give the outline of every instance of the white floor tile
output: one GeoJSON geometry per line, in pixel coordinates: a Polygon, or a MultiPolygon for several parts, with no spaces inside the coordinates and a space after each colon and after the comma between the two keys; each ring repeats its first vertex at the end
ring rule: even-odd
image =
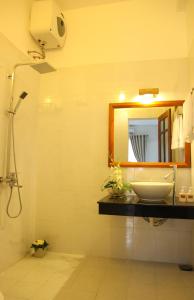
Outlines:
{"type": "Polygon", "coordinates": [[[152,300],[163,300],[167,299],[180,300],[194,300],[194,277],[193,272],[186,272],[180,271],[177,264],[157,263],[131,260],[102,258],[92,257],[86,258],[81,265],[82,258],[58,254],[49,253],[44,259],[36,259],[27,257],[22,260],[2,274],[0,274],[0,290],[5,294],[5,300],[103,300],[141,300],[146,297],[152,300]],[[17,268],[19,276],[17,277],[17,268]],[[76,267],[80,264],[79,268],[76,267]]]}
{"type": "Polygon", "coordinates": [[[0,290],[5,294],[5,300],[27,300],[31,299],[38,300],[53,300],[56,295],[70,277],[72,273],[80,263],[83,257],[84,256],[76,256],[57,253],[52,253],[48,252],[44,258],[36,258],[29,256],[26,257],[5,271],[0,274],[0,290]]]}

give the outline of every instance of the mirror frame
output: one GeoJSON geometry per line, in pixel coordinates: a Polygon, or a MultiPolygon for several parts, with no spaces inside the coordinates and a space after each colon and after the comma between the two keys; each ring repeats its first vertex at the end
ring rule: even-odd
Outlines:
{"type": "Polygon", "coordinates": [[[114,165],[118,164],[122,167],[140,167],[167,168],[173,165],[177,165],[177,167],[182,168],[190,168],[191,166],[191,143],[185,143],[185,161],[183,162],[128,162],[118,162],[114,161],[114,111],[115,109],[124,108],[142,108],[157,107],[182,106],[184,102],[184,100],[171,100],[167,101],[158,101],[148,104],[143,104],[139,102],[135,102],[115,103],[110,103],[109,106],[109,137],[108,166],[110,167],[114,165]]]}

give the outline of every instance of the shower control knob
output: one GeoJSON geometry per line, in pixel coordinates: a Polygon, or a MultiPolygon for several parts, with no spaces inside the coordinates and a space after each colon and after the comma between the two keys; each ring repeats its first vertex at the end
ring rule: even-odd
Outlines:
{"type": "Polygon", "coordinates": [[[22,188],[24,186],[20,185],[15,184],[14,187],[22,188]]]}

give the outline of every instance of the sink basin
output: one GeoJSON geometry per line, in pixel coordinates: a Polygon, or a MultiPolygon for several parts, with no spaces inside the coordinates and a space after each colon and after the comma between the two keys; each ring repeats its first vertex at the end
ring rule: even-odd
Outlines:
{"type": "Polygon", "coordinates": [[[163,182],[130,182],[131,186],[134,191],[138,196],[140,199],[146,202],[155,202],[155,203],[163,201],[170,193],[173,187],[173,183],[163,182]]]}

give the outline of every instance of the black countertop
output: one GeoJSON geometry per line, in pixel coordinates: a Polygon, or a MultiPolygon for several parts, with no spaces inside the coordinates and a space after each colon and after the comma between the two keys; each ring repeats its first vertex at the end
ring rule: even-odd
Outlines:
{"type": "Polygon", "coordinates": [[[187,203],[179,202],[177,198],[174,205],[172,199],[166,199],[160,203],[144,203],[139,200],[136,196],[130,196],[122,199],[118,198],[113,199],[108,196],[98,201],[99,209],[99,214],[110,215],[117,215],[143,217],[155,217],[162,218],[185,219],[194,219],[194,203],[187,203]]]}

